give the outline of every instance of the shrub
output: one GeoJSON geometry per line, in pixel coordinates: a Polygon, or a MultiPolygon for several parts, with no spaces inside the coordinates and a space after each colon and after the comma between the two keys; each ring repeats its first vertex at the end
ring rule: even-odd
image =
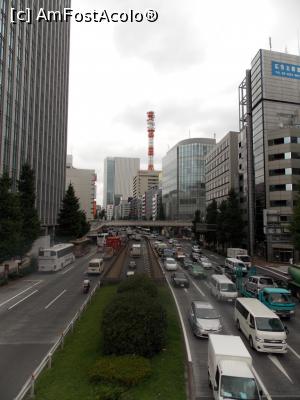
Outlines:
{"type": "Polygon", "coordinates": [[[127,390],[127,388],[121,386],[109,384],[101,384],[101,385],[97,387],[93,396],[91,399],[96,400],[120,400],[122,395],[123,395],[125,390],[127,390]]]}
{"type": "Polygon", "coordinates": [[[91,381],[95,382],[116,383],[128,386],[132,386],[136,385],[141,381],[150,375],[151,371],[150,361],[142,357],[134,356],[113,356],[111,357],[103,357],[99,359],[91,370],[89,375],[91,381]]]}
{"type": "Polygon", "coordinates": [[[117,295],[104,311],[102,324],[103,340],[103,353],[108,355],[112,354],[116,355],[133,354],[147,357],[151,357],[162,350],[166,340],[166,327],[167,325],[166,312],[157,299],[144,295],[142,291],[130,291],[117,295]]]}
{"type": "Polygon", "coordinates": [[[142,290],[145,295],[149,295],[151,297],[157,297],[158,293],[157,288],[153,281],[146,275],[142,274],[137,274],[127,279],[120,284],[118,288],[118,293],[123,293],[129,291],[133,291],[142,290]]]}

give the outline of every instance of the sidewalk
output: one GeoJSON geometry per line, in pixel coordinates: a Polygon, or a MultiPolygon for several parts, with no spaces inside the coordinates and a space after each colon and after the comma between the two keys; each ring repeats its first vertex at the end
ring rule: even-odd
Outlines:
{"type": "Polygon", "coordinates": [[[265,268],[269,268],[277,271],[283,274],[288,275],[288,270],[289,264],[287,263],[283,263],[269,262],[262,258],[258,257],[253,257],[253,265],[260,266],[265,268]]]}

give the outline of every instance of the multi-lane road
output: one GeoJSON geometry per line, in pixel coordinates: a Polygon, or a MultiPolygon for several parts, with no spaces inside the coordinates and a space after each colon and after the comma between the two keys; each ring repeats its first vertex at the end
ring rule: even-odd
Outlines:
{"type": "MultiPolygon", "coordinates": [[[[71,264],[63,270],[53,274],[34,273],[22,279],[12,282],[0,290],[0,400],[13,400],[27,380],[60,336],[68,324],[86,299],[86,295],[82,294],[82,284],[89,260],[93,257],[92,252],[71,264]]],[[[91,288],[97,283],[99,277],[92,277],[91,282],[91,288]]]]}
{"type": "MultiPolygon", "coordinates": [[[[245,337],[239,332],[235,326],[233,316],[234,305],[230,303],[219,301],[211,295],[207,280],[195,280],[191,278],[191,283],[189,289],[177,288],[173,288],[182,318],[189,348],[192,360],[194,383],[195,400],[206,399],[213,399],[211,390],[208,385],[207,372],[207,349],[208,343],[207,339],[201,339],[197,338],[192,334],[187,317],[189,308],[192,301],[197,300],[208,301],[217,309],[221,317],[222,323],[224,329],[223,334],[240,335],[253,358],[254,368],[260,378],[260,382],[265,392],[266,398],[287,400],[292,399],[300,399],[300,308],[297,304],[296,317],[283,323],[289,328],[288,343],[288,353],[283,355],[273,354],[259,353],[251,349],[245,337]]],[[[204,251],[213,265],[224,264],[224,258],[213,253],[204,251]]],[[[191,253],[191,245],[187,242],[182,242],[182,245],[185,249],[187,253],[191,253]]],[[[170,282],[170,273],[166,273],[167,278],[170,282]]],[[[266,274],[265,270],[260,272],[266,274]]]]}

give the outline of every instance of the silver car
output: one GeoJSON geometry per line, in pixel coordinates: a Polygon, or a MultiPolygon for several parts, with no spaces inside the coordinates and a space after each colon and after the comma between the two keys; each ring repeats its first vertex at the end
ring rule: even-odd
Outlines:
{"type": "Polygon", "coordinates": [[[208,338],[208,334],[216,334],[222,332],[222,326],[218,312],[216,311],[210,303],[201,301],[192,301],[189,313],[189,321],[193,332],[195,336],[204,338],[208,338]]]}
{"type": "Polygon", "coordinates": [[[177,269],[177,263],[175,259],[170,257],[166,258],[166,259],[164,263],[165,269],[168,271],[176,271],[177,269]]]}
{"type": "Polygon", "coordinates": [[[250,292],[255,293],[253,294],[258,295],[259,291],[264,288],[267,287],[275,287],[277,286],[274,281],[272,277],[268,276],[249,276],[245,283],[245,289],[250,292]]]}

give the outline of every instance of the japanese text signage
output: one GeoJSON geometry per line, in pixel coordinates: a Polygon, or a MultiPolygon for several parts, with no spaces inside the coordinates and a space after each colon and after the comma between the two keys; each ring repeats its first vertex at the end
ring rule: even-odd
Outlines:
{"type": "Polygon", "coordinates": [[[284,77],[294,79],[299,79],[300,81],[300,65],[290,64],[285,63],[278,61],[272,61],[272,74],[273,76],[284,77]]]}

